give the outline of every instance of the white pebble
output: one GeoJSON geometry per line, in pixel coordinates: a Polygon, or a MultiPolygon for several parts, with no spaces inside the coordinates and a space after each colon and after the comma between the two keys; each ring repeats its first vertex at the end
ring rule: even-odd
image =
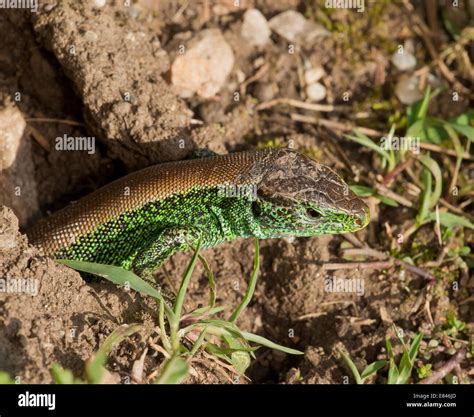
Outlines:
{"type": "Polygon", "coordinates": [[[325,72],[323,68],[321,67],[317,67],[315,68],[311,68],[305,71],[305,81],[307,85],[315,83],[321,79],[324,76],[325,72]]]}
{"type": "Polygon", "coordinates": [[[415,68],[417,62],[415,56],[409,52],[408,52],[403,49],[403,51],[399,52],[398,51],[393,54],[391,60],[393,64],[398,70],[403,71],[409,71],[415,68]]]}
{"type": "Polygon", "coordinates": [[[20,144],[25,131],[26,125],[23,115],[17,106],[7,106],[0,109],[0,149],[2,150],[0,154],[0,167],[6,169],[13,165],[19,152],[20,144]]]}
{"type": "Polygon", "coordinates": [[[395,93],[399,100],[404,104],[410,105],[419,100],[423,97],[423,93],[419,89],[419,76],[411,76],[411,77],[400,80],[397,84],[395,88],[395,93]]]}
{"type": "Polygon", "coordinates": [[[171,81],[182,97],[190,97],[194,92],[204,98],[209,98],[214,96],[224,85],[234,65],[234,55],[232,49],[226,41],[219,29],[207,29],[198,33],[187,45],[183,54],[176,57],[171,67],[171,81]]]}
{"type": "Polygon", "coordinates": [[[270,38],[271,32],[266,19],[260,11],[256,9],[250,9],[245,12],[243,19],[243,22],[241,32],[242,37],[249,42],[252,46],[263,46],[268,43],[270,38]]]}
{"type": "Polygon", "coordinates": [[[292,10],[288,10],[270,19],[269,24],[270,28],[288,41],[303,44],[312,42],[319,37],[328,36],[330,33],[321,25],[317,24],[312,21],[305,18],[302,14],[292,10]]]}
{"type": "Polygon", "coordinates": [[[106,4],[106,0],[92,0],[92,6],[96,8],[101,8],[105,6],[106,4]]]}
{"type": "Polygon", "coordinates": [[[327,93],[325,86],[320,83],[315,83],[307,85],[306,89],[306,93],[309,100],[314,102],[318,102],[322,100],[326,97],[326,93],[327,93]]]}
{"type": "Polygon", "coordinates": [[[94,31],[88,30],[84,33],[84,39],[89,42],[91,42],[93,43],[97,41],[98,37],[98,36],[94,31]]]}

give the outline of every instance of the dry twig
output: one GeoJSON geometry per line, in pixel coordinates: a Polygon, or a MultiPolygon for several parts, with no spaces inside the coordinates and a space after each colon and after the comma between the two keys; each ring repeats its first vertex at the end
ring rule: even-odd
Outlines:
{"type": "Polygon", "coordinates": [[[426,378],[419,382],[419,384],[433,384],[438,382],[454,369],[458,365],[460,364],[465,357],[467,350],[464,348],[458,351],[454,354],[450,360],[449,360],[437,370],[432,373],[432,375],[426,378]]]}

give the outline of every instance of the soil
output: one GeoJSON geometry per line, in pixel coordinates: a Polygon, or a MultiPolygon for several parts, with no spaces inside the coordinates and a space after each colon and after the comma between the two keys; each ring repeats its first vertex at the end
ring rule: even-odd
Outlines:
{"type": "MultiPolygon", "coordinates": [[[[336,170],[347,170],[333,141],[311,125],[289,122],[288,113],[295,109],[269,108],[265,113],[255,111],[255,97],[300,97],[301,62],[286,51],[287,43],[274,34],[270,46],[261,51],[249,47],[239,35],[244,9],[256,5],[268,19],[289,8],[319,15],[302,1],[244,1],[236,10],[231,0],[219,2],[192,3],[181,11],[179,2],[134,2],[134,13],[115,3],[99,10],[78,2],[44,2],[37,14],[19,10],[3,10],[0,14],[0,95],[2,108],[17,107],[28,123],[23,140],[28,142],[25,170],[10,168],[3,171],[1,203],[14,209],[1,211],[0,229],[13,243],[0,251],[0,277],[34,279],[40,284],[36,295],[0,293],[0,370],[25,383],[52,383],[51,366],[55,361],[79,376],[83,375],[86,362],[102,344],[107,336],[121,324],[144,323],[148,329],[125,340],[112,352],[107,366],[115,383],[129,380],[133,365],[148,348],[144,374],[150,375],[163,359],[148,346],[158,306],[150,298],[103,281],[85,281],[80,274],[43,256],[16,227],[18,216],[21,231],[45,215],[127,173],[150,164],[186,158],[194,148],[207,148],[220,153],[236,151],[275,142],[309,152],[336,170]],[[218,27],[235,53],[235,66],[227,84],[215,99],[179,98],[168,83],[172,40],[175,33],[218,27]],[[55,151],[55,138],[65,136],[96,136],[96,153],[55,151]],[[11,197],[16,180],[21,177],[32,189],[19,203],[11,197]],[[268,68],[243,88],[238,72],[249,78],[264,66],[268,68]],[[233,90],[240,87],[241,101],[234,101],[233,90]],[[60,122],[34,121],[40,118],[56,119],[60,122]],[[194,124],[192,119],[204,120],[204,125],[194,124]],[[21,101],[11,100],[20,91],[21,101]],[[122,100],[130,92],[130,101],[122,100]]],[[[341,261],[342,236],[271,240],[261,242],[261,272],[254,298],[237,323],[242,329],[258,333],[280,344],[305,351],[301,357],[261,348],[245,379],[231,380],[206,357],[197,358],[189,383],[348,383],[354,380],[336,350],[345,349],[360,369],[384,355],[385,338],[392,337],[394,323],[412,337],[420,329],[432,337],[431,316],[437,325],[444,325],[447,311],[456,310],[459,319],[472,326],[472,301],[461,305],[445,281],[437,284],[438,292],[428,308],[414,306],[427,285],[423,279],[395,266],[379,271],[361,269],[326,271],[323,264],[341,261]],[[364,284],[364,294],[327,292],[327,278],[360,279],[364,284]]],[[[344,104],[342,93],[349,91],[353,102],[363,106],[374,91],[393,90],[395,76],[386,69],[389,58],[398,43],[412,35],[402,3],[387,3],[373,19],[388,23],[383,25],[367,22],[367,17],[338,10],[330,17],[342,25],[351,23],[360,31],[372,25],[375,29],[360,43],[339,33],[312,49],[300,48],[300,55],[325,68],[329,103],[344,104]]],[[[241,239],[202,251],[216,277],[218,302],[237,307],[253,269],[253,241],[241,239]]],[[[378,249],[386,249],[386,223],[391,211],[375,206],[370,226],[357,236],[378,249]]],[[[208,282],[202,265],[197,266],[186,303],[186,309],[207,302],[208,282]]],[[[178,253],[159,270],[158,278],[175,286],[190,259],[189,253],[178,253]]],[[[354,172],[343,174],[356,180],[360,170],[374,165],[371,154],[346,141],[343,146],[354,172]]],[[[396,228],[404,214],[391,217],[396,228]]],[[[368,382],[383,382],[383,375],[368,382]]]]}

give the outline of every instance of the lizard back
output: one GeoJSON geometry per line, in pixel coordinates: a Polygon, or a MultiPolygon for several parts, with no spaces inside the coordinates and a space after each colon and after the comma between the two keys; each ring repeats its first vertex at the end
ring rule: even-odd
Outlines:
{"type": "Polygon", "coordinates": [[[254,168],[255,163],[271,156],[273,152],[270,148],[266,150],[248,151],[224,155],[218,155],[204,158],[166,163],[148,167],[121,178],[97,190],[77,201],[56,212],[47,218],[41,220],[27,232],[30,243],[42,249],[47,256],[51,256],[60,250],[74,243],[79,237],[84,236],[92,232],[98,227],[120,216],[124,213],[141,207],[153,201],[160,201],[177,194],[183,194],[197,186],[204,188],[214,187],[223,184],[235,184],[247,177],[254,168]]]}

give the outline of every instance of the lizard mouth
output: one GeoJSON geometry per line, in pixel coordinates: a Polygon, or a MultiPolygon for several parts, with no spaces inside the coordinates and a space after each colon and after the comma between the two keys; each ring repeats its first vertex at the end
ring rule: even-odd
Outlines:
{"type": "Polygon", "coordinates": [[[367,226],[370,221],[370,211],[367,205],[363,204],[362,209],[352,215],[355,217],[354,223],[357,227],[356,231],[362,229],[367,226]]]}

